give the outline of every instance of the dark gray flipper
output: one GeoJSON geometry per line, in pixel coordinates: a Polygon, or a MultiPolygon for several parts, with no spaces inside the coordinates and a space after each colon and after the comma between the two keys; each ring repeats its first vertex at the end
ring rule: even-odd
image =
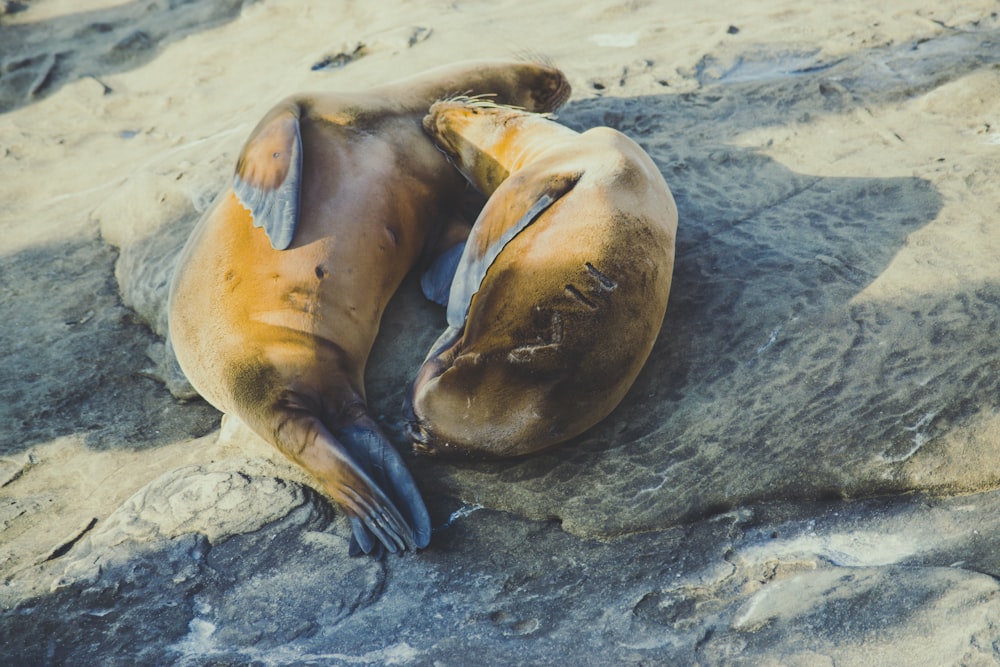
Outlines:
{"type": "Polygon", "coordinates": [[[242,204],[252,215],[254,227],[263,227],[273,248],[283,250],[289,247],[293,239],[298,219],[302,172],[302,146],[297,106],[287,105],[275,110],[262,120],[244,146],[237,164],[233,185],[233,191],[242,204]]]}
{"type": "Polygon", "coordinates": [[[437,257],[421,278],[421,289],[427,299],[440,305],[447,306],[452,283],[454,277],[464,250],[465,242],[453,246],[437,257]]]}
{"type": "MultiPolygon", "coordinates": [[[[521,232],[536,220],[551,206],[574,187],[582,174],[573,174],[548,179],[534,187],[530,184],[518,183],[517,187],[527,188],[524,198],[531,202],[526,211],[512,224],[499,226],[480,224],[484,219],[496,215],[502,215],[489,206],[493,199],[489,201],[475,224],[466,244],[452,281],[447,310],[447,320],[450,328],[463,329],[472,298],[478,291],[490,267],[506,245],[521,232]],[[490,232],[496,234],[496,238],[490,238],[490,232]]],[[[511,183],[509,179],[501,187],[511,183]]]]}
{"type": "MultiPolygon", "coordinates": [[[[353,459],[385,493],[399,512],[412,533],[402,535],[407,542],[401,548],[417,549],[427,547],[431,536],[430,518],[420,493],[402,458],[370,416],[363,415],[338,432],[339,438],[353,459]]],[[[368,532],[371,528],[366,522],[352,521],[354,536],[351,546],[352,552],[372,553],[378,544],[368,532]]],[[[395,552],[389,544],[379,540],[391,552],[395,552]]]]}
{"type": "Polygon", "coordinates": [[[350,516],[359,543],[371,553],[376,541],[391,553],[426,545],[429,539],[429,520],[420,495],[399,456],[387,441],[381,442],[372,436],[347,432],[344,442],[333,436],[319,419],[307,411],[296,410],[288,418],[282,419],[278,437],[278,446],[317,479],[325,490],[350,516]],[[405,509],[407,517],[402,514],[386,492],[394,495],[405,509]],[[415,522],[417,535],[410,525],[415,522]]]}

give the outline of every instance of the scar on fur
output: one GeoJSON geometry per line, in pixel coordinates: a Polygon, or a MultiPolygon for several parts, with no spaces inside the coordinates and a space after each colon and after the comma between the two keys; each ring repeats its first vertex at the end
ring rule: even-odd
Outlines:
{"type": "Polygon", "coordinates": [[[553,350],[557,348],[563,339],[563,322],[561,313],[554,311],[551,317],[548,340],[540,339],[538,343],[519,346],[510,351],[508,357],[509,361],[516,363],[524,363],[529,362],[534,354],[540,351],[549,349],[553,350]]]}

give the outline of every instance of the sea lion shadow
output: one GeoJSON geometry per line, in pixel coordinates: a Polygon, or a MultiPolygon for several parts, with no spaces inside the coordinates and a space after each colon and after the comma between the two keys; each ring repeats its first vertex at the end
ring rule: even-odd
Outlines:
{"type": "MultiPolygon", "coordinates": [[[[682,96],[663,95],[626,98],[601,98],[569,103],[559,114],[559,120],[579,131],[599,125],[613,126],[636,140],[653,158],[669,184],[679,208],[679,223],[671,294],[663,327],[650,357],[628,395],[609,417],[582,435],[539,456],[498,462],[452,461],[460,487],[463,469],[498,477],[510,482],[550,476],[560,460],[575,470],[663,430],[676,433],[670,422],[677,411],[689,411],[693,402],[703,405],[728,399],[719,393],[732,373],[753,368],[760,356],[785,343],[781,332],[817,326],[847,308],[852,298],[880,275],[912,232],[935,219],[942,206],[942,197],[928,180],[917,178],[837,178],[798,173],[762,153],[726,143],[727,137],[716,135],[701,141],[685,137],[685,128],[712,125],[714,111],[682,96]]],[[[745,128],[724,128],[734,134],[751,127],[750,114],[745,128]]],[[[436,463],[418,465],[418,470],[431,470],[436,463]]],[[[795,358],[785,358],[785,364],[797,365],[795,358]]]]}
{"type": "Polygon", "coordinates": [[[916,177],[856,178],[800,174],[757,150],[726,144],[728,137],[775,121],[766,118],[756,122],[750,112],[744,121],[722,125],[720,134],[698,142],[680,128],[712,125],[714,110],[683,96],[667,95],[585,101],[562,110],[563,121],[581,130],[602,120],[636,139],[656,162],[676,197],[679,221],[671,296],[663,326],[647,364],[619,408],[604,423],[578,439],[581,449],[619,447],[660,429],[675,405],[691,393],[711,401],[720,399],[711,388],[721,378],[740,368],[752,367],[758,358],[782,342],[782,333],[795,323],[818,322],[847,307],[852,299],[883,272],[910,234],[936,218],[944,203],[932,182],[916,177]]]}
{"type": "Polygon", "coordinates": [[[40,443],[67,436],[78,438],[91,449],[144,449],[207,433],[218,423],[217,413],[201,401],[182,405],[166,392],[163,386],[146,371],[150,366],[149,348],[163,343],[121,300],[120,287],[113,274],[116,252],[95,236],[33,246],[6,257],[0,265],[0,279],[9,290],[3,301],[5,316],[0,324],[0,345],[5,351],[0,367],[0,432],[7,434],[0,444],[0,457],[14,455],[40,443]]]}
{"type": "MultiPolygon", "coordinates": [[[[679,154],[666,145],[650,142],[648,148],[673,190],[680,214],[671,295],[663,326],[647,364],[619,409],[610,418],[619,421],[607,446],[632,441],[655,430],[669,417],[670,407],[690,392],[717,401],[711,386],[737,369],[753,367],[761,356],[781,347],[789,331],[818,325],[848,308],[851,301],[883,272],[911,234],[935,219],[942,208],[942,196],[928,180],[912,177],[863,178],[818,176],[799,173],[752,149],[712,145],[704,154],[679,154]]],[[[602,441],[610,433],[597,431],[589,434],[602,441]]]]}

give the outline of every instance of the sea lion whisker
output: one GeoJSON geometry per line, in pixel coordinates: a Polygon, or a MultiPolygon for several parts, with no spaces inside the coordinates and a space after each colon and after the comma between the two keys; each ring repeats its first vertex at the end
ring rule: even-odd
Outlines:
{"type": "Polygon", "coordinates": [[[444,102],[464,103],[471,100],[493,98],[497,97],[495,93],[481,93],[475,94],[471,91],[467,90],[462,92],[454,92],[446,94],[436,99],[433,103],[444,102]]]}
{"type": "Polygon", "coordinates": [[[470,107],[488,109],[507,109],[529,113],[533,113],[524,109],[524,107],[500,103],[494,100],[495,94],[483,94],[475,95],[459,94],[439,99],[437,103],[454,104],[459,104],[470,107]]]}

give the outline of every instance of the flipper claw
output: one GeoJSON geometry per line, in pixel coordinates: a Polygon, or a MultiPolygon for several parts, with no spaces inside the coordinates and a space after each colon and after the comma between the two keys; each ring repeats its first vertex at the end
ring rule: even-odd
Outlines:
{"type": "Polygon", "coordinates": [[[281,434],[283,448],[296,461],[323,483],[323,487],[344,509],[351,518],[353,533],[351,552],[371,553],[382,547],[392,553],[425,547],[430,540],[430,519],[417,487],[401,458],[370,417],[364,415],[355,419],[335,437],[318,418],[308,412],[298,412],[294,418],[288,420],[281,434]]]}

